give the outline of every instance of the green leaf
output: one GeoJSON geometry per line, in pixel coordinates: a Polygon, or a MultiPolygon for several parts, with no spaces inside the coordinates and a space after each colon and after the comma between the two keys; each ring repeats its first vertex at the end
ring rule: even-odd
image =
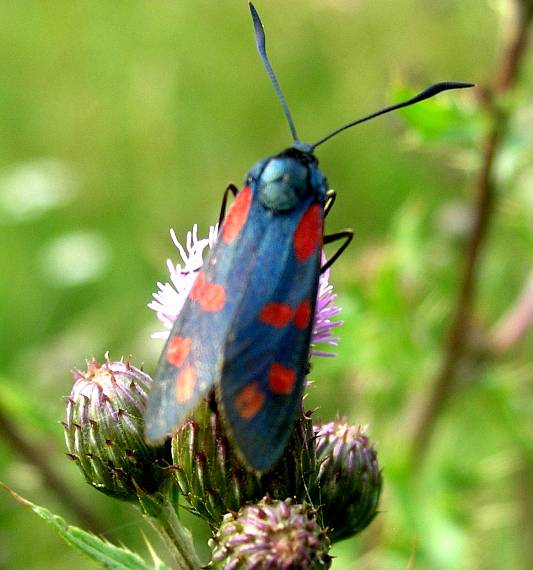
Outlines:
{"type": "Polygon", "coordinates": [[[29,508],[36,514],[50,524],[67,543],[76,548],[106,568],[116,570],[167,570],[168,568],[163,562],[154,556],[154,565],[149,565],[137,554],[123,547],[119,547],[75,526],[68,525],[63,518],[55,515],[45,508],[34,504],[20,496],[0,481],[0,486],[10,493],[21,506],[29,508]]]}

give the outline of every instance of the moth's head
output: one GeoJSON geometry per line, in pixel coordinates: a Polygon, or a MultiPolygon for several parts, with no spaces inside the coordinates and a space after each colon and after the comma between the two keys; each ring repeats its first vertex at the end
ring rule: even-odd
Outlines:
{"type": "Polygon", "coordinates": [[[319,201],[323,200],[327,184],[324,176],[318,168],[318,162],[314,154],[307,149],[300,149],[296,147],[291,147],[274,156],[261,161],[254,166],[248,174],[247,184],[254,183],[259,200],[263,206],[271,210],[281,212],[292,210],[299,202],[310,196],[315,196],[319,201]]]}

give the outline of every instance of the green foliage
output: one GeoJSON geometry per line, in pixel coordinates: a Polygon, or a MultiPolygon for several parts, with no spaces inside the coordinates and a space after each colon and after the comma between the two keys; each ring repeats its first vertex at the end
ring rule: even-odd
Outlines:
{"type": "MultiPolygon", "coordinates": [[[[3,410],[40,449],[74,492],[102,518],[114,541],[137,550],[142,541],[139,519],[88,487],[65,457],[61,420],[71,381],[68,370],[110,349],[112,358],[131,353],[153,371],[161,345],[148,337],[159,327],[146,307],[156,280],[165,278],[164,260],[174,252],[167,237],[171,225],[180,237],[197,221],[201,234],[216,219],[221,193],[229,179],[238,182],[252,163],[289,143],[280,111],[258,61],[244,3],[122,3],[54,1],[1,3],[0,83],[0,316],[0,400],[3,410]]],[[[496,164],[497,202],[487,246],[481,261],[474,312],[474,356],[462,368],[457,388],[438,424],[424,464],[412,466],[408,460],[412,423],[431,387],[453,311],[473,207],[481,140],[490,126],[476,99],[467,92],[450,93],[343,135],[320,149],[321,164],[339,197],[327,221],[328,232],[351,226],[357,231],[354,244],[331,271],[344,321],[337,359],[314,361],[308,405],[326,422],[338,412],[366,425],[385,471],[381,512],[367,532],[334,546],[334,568],[372,567],[379,569],[526,569],[530,487],[527,476],[533,461],[528,425],[532,369],[530,337],[502,355],[487,355],[485,341],[521,293],[530,271],[533,158],[531,122],[533,69],[529,60],[504,108],[514,113],[496,164]]],[[[494,77],[503,17],[490,2],[338,2],[257,3],[268,20],[269,52],[304,140],[312,140],[346,120],[413,93],[419,87],[443,79],[485,82],[494,77]],[[391,89],[391,76],[415,87],[391,89]]],[[[0,499],[0,567],[33,569],[71,564],[44,525],[28,524],[8,499],[0,499]]],[[[0,477],[44,505],[54,500],[38,469],[2,438],[0,442],[0,477]]],[[[58,531],[101,554],[131,556],[139,568],[146,566],[138,556],[69,526],[45,510],[35,507],[58,531]]],[[[207,529],[184,516],[199,545],[206,543],[207,529]]]]}

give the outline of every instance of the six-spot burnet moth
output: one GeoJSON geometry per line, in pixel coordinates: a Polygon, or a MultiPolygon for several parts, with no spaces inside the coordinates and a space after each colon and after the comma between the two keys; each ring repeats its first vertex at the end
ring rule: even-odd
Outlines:
{"type": "Polygon", "coordinates": [[[446,90],[471,87],[469,83],[447,82],[433,85],[409,100],[385,108],[341,127],[312,144],[301,143],[286,102],[266,54],[264,30],[257,10],[250,4],[258,51],[280,101],[292,134],[293,145],[278,154],[260,161],[250,170],[240,191],[232,184],[226,189],[221,210],[219,235],[176,320],[161,356],[145,414],[147,441],[155,442],[172,433],[208,392],[215,386],[216,400],[232,442],[246,465],[257,471],[268,471],[279,460],[287,444],[301,399],[308,362],[310,341],[319,277],[339,256],[351,240],[352,232],[348,230],[324,236],[324,220],[336,198],[319,166],[314,153],[318,146],[344,130],[385,113],[414,104],[446,90]],[[322,245],[341,240],[341,245],[325,265],[321,266],[322,245]],[[236,198],[224,219],[226,201],[231,192],[236,198]]]}

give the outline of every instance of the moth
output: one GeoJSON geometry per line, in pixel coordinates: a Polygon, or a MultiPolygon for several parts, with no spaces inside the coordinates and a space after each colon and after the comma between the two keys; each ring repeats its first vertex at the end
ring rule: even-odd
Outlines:
{"type": "Polygon", "coordinates": [[[293,138],[293,144],[278,154],[261,160],[250,169],[240,190],[231,184],[226,190],[222,204],[218,239],[200,271],[163,349],[145,412],[145,431],[148,442],[159,441],[171,434],[214,386],[217,404],[232,442],[247,467],[259,472],[267,471],[275,465],[285,450],[302,396],[307,367],[319,277],[340,255],[352,238],[351,229],[325,236],[324,220],[337,197],[319,168],[315,152],[317,147],[346,129],[391,111],[414,104],[446,90],[470,87],[470,83],[448,82],[435,84],[407,101],[387,107],[339,128],[312,144],[301,142],[277,79],[267,56],[263,26],[255,7],[249,3],[258,51],[282,106],[293,138]],[[327,263],[321,265],[323,245],[340,240],[340,246],[327,263]],[[232,193],[236,197],[225,217],[226,203],[232,193]]]}

